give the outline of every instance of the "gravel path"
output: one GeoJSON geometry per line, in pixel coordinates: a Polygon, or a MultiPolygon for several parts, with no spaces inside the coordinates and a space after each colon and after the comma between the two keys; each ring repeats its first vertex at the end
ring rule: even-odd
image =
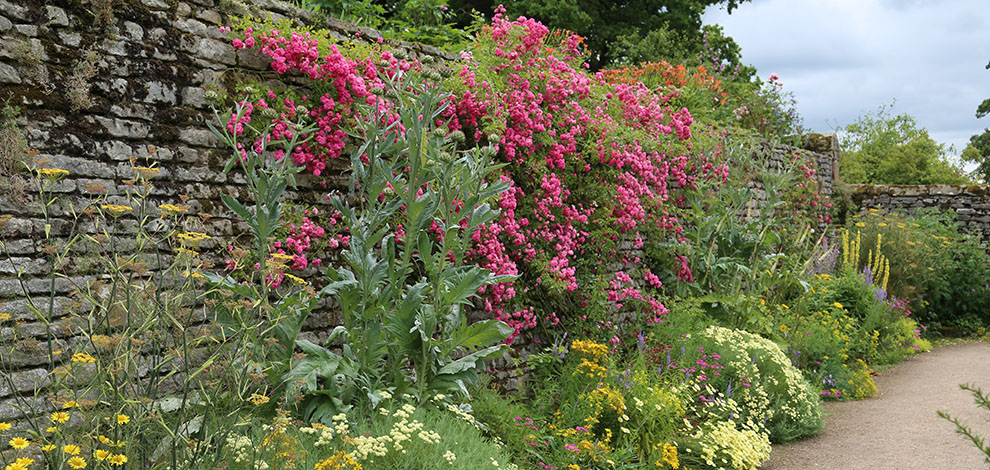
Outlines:
{"type": "Polygon", "coordinates": [[[982,453],[954,431],[954,425],[938,417],[935,411],[946,410],[990,441],[990,412],[976,408],[969,392],[958,389],[958,383],[971,383],[990,391],[990,343],[977,342],[943,347],[917,356],[884,372],[875,380],[879,392],[873,397],[861,401],[826,403],[827,416],[823,433],[816,437],[784,446],[774,446],[771,458],[761,469],[769,470],[831,469],[854,470],[909,470],[990,469],[990,464],[984,463],[982,453]]]}

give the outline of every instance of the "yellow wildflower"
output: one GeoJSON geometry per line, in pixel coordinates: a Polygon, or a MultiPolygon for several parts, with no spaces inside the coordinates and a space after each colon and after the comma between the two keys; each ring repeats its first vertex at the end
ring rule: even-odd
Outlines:
{"type": "Polygon", "coordinates": [[[160,169],[152,167],[132,167],[136,172],[146,179],[149,179],[160,173],[160,169]]]}
{"type": "Polygon", "coordinates": [[[269,397],[255,393],[248,397],[247,400],[257,406],[264,405],[270,401],[269,397]]]}
{"type": "Polygon", "coordinates": [[[113,466],[121,466],[129,461],[126,456],[122,454],[111,454],[107,461],[113,466]]]}
{"type": "Polygon", "coordinates": [[[5,321],[11,319],[12,317],[9,313],[3,312],[5,313],[0,313],[0,321],[5,321]]]}
{"type": "Polygon", "coordinates": [[[6,431],[12,428],[12,426],[10,423],[4,422],[0,422],[0,431],[6,431]]]}
{"type": "Polygon", "coordinates": [[[125,414],[118,414],[116,418],[117,424],[126,424],[130,422],[130,418],[125,414]]]}
{"type": "Polygon", "coordinates": [[[81,363],[95,363],[96,361],[94,357],[86,353],[76,353],[72,355],[71,360],[72,362],[81,363]]]}
{"type": "Polygon", "coordinates": [[[37,174],[53,181],[69,175],[69,171],[63,169],[53,168],[43,168],[37,170],[37,174]]]}
{"type": "Polygon", "coordinates": [[[18,450],[26,448],[30,445],[30,441],[22,437],[16,437],[9,440],[8,442],[11,447],[18,450]]]}
{"type": "Polygon", "coordinates": [[[73,444],[64,445],[62,449],[64,453],[69,454],[75,456],[80,454],[81,450],[79,446],[73,444]]]}
{"type": "Polygon", "coordinates": [[[188,212],[189,208],[187,206],[170,204],[166,203],[168,204],[163,204],[159,206],[159,210],[167,212],[173,214],[180,214],[188,212]]]}
{"type": "Polygon", "coordinates": [[[68,409],[76,407],[80,406],[79,405],[75,400],[71,400],[62,405],[63,409],[68,409]]]}
{"type": "Polygon", "coordinates": [[[834,302],[833,306],[839,309],[843,309],[844,308],[842,304],[838,302],[834,302]]]}
{"type": "Polygon", "coordinates": [[[85,460],[81,457],[76,456],[68,459],[68,464],[74,469],[82,469],[86,468],[87,464],[85,460]]]}
{"type": "Polygon", "coordinates": [[[211,239],[211,237],[203,233],[197,232],[185,232],[177,235],[177,236],[181,241],[195,243],[204,240],[211,239]]]}
{"type": "Polygon", "coordinates": [[[285,278],[286,277],[301,285],[308,285],[308,282],[303,279],[298,277],[291,274],[285,274],[285,278]]]}
{"type": "Polygon", "coordinates": [[[107,451],[102,449],[97,449],[93,451],[93,456],[98,460],[103,461],[109,458],[111,454],[107,451]]]}
{"type": "Polygon", "coordinates": [[[126,212],[133,210],[133,208],[129,206],[116,204],[105,204],[100,206],[100,208],[112,214],[112,216],[117,217],[122,215],[126,212]]]}
{"type": "Polygon", "coordinates": [[[362,465],[356,461],[354,459],[350,454],[342,451],[338,451],[335,455],[330,458],[322,460],[314,465],[314,470],[362,470],[362,465]]]}
{"type": "Polygon", "coordinates": [[[62,411],[58,411],[60,412],[55,412],[51,414],[50,418],[51,422],[56,423],[65,423],[70,419],[69,413],[62,411]]]}
{"type": "Polygon", "coordinates": [[[291,255],[290,255],[283,253],[272,253],[270,258],[277,260],[282,260],[291,261],[295,258],[291,255]]]}
{"type": "Polygon", "coordinates": [[[41,447],[42,451],[48,452],[53,450],[56,449],[57,446],[53,444],[48,444],[41,447]]]}

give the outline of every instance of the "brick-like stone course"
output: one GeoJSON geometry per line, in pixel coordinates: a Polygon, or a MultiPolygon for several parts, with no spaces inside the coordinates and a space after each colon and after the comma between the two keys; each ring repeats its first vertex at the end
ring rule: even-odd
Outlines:
{"type": "Polygon", "coordinates": [[[888,212],[900,211],[905,212],[932,209],[943,211],[952,210],[956,213],[956,219],[960,224],[962,229],[980,234],[984,240],[990,241],[990,186],[986,185],[877,185],[860,184],[850,185],[852,202],[859,207],[860,211],[866,211],[873,208],[888,212]]]}

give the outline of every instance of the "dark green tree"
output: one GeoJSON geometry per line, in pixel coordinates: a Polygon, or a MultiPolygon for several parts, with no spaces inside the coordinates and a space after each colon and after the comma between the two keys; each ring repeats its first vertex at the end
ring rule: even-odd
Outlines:
{"type": "MultiPolygon", "coordinates": [[[[979,164],[974,172],[974,176],[986,183],[990,183],[990,129],[985,129],[983,133],[974,135],[970,139],[969,143],[962,153],[961,158],[965,161],[979,164]]],[[[976,118],[982,118],[990,114],[990,98],[986,98],[977,108],[976,113],[976,118]]],[[[986,69],[990,70],[990,63],[988,63],[986,69]]]]}
{"type": "Polygon", "coordinates": [[[664,59],[670,62],[693,62],[706,47],[732,68],[739,66],[739,46],[718,28],[709,28],[706,45],[703,30],[702,15],[709,6],[723,6],[730,12],[748,0],[620,0],[609,2],[597,0],[512,0],[498,1],[484,0],[451,0],[451,6],[461,19],[472,10],[490,15],[495,5],[503,3],[511,17],[523,15],[539,20],[552,29],[566,29],[583,37],[592,54],[588,64],[596,70],[604,67],[664,59]]]}
{"type": "Polygon", "coordinates": [[[848,183],[893,184],[962,184],[970,182],[963,170],[948,160],[946,146],[935,141],[924,128],[920,127],[912,116],[905,113],[892,115],[892,106],[884,105],[876,111],[863,114],[856,121],[842,128],[840,168],[843,180],[848,183]]]}

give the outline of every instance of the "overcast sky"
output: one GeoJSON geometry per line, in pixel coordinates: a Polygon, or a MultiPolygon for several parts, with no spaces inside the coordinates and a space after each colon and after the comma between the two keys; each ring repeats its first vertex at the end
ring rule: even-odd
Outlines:
{"type": "Polygon", "coordinates": [[[709,9],[705,16],[705,23],[718,23],[741,46],[743,62],[755,66],[764,80],[772,73],[779,74],[786,90],[793,91],[806,127],[818,131],[828,131],[854,121],[862,112],[873,110],[896,99],[895,114],[908,113],[938,141],[955,145],[960,153],[970,136],[990,126],[990,116],[977,120],[974,111],[983,99],[990,97],[990,71],[984,68],[990,60],[990,0],[753,0],[743,4],[729,15],[722,9],[709,9]]]}

